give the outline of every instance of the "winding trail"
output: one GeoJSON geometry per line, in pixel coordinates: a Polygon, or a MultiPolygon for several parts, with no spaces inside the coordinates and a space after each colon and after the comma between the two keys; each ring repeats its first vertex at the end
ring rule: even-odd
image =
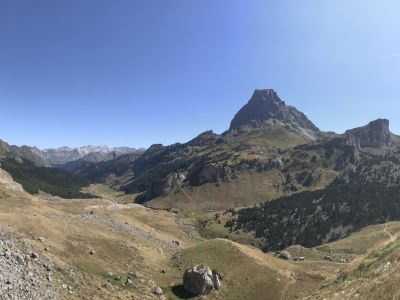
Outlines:
{"type": "Polygon", "coordinates": [[[384,229],[383,228],[384,233],[388,235],[390,239],[391,242],[394,242],[395,241],[395,237],[387,230],[388,225],[386,222],[384,229]]]}

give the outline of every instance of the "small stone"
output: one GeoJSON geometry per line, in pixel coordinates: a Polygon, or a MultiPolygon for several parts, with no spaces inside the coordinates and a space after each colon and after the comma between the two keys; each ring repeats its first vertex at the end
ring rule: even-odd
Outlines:
{"type": "Polygon", "coordinates": [[[107,282],[103,284],[103,287],[109,290],[112,290],[113,289],[113,285],[111,283],[107,282]]]}
{"type": "Polygon", "coordinates": [[[162,269],[160,272],[163,274],[164,274],[168,271],[166,269],[162,269]]]}
{"type": "Polygon", "coordinates": [[[43,243],[44,241],[45,243],[45,238],[44,237],[40,237],[39,236],[38,241],[43,243]]]}
{"type": "Polygon", "coordinates": [[[50,262],[48,261],[44,263],[43,266],[48,272],[52,271],[52,266],[50,262]]]}
{"type": "Polygon", "coordinates": [[[90,251],[90,255],[93,255],[91,256],[96,255],[96,251],[92,250],[90,251]]]}
{"type": "Polygon", "coordinates": [[[70,269],[68,274],[70,278],[75,278],[76,276],[75,270],[74,269],[70,269]]]}
{"type": "Polygon", "coordinates": [[[135,271],[135,272],[130,273],[130,275],[131,275],[135,278],[143,278],[143,275],[138,272],[135,271]]]}
{"type": "Polygon", "coordinates": [[[181,244],[182,243],[178,240],[173,240],[172,243],[177,244],[175,245],[180,246],[181,244]]]}
{"type": "Polygon", "coordinates": [[[23,255],[19,255],[17,256],[17,260],[21,265],[25,265],[26,264],[25,259],[23,255]]]}
{"type": "Polygon", "coordinates": [[[388,262],[386,263],[379,268],[379,269],[375,271],[375,274],[381,274],[385,273],[389,271],[392,265],[391,262],[388,262]]]}
{"type": "Polygon", "coordinates": [[[163,290],[159,287],[158,286],[155,290],[155,294],[159,295],[163,295],[163,290]]]}
{"type": "Polygon", "coordinates": [[[40,257],[39,256],[36,252],[32,252],[31,254],[31,258],[34,260],[36,260],[40,257]]]}

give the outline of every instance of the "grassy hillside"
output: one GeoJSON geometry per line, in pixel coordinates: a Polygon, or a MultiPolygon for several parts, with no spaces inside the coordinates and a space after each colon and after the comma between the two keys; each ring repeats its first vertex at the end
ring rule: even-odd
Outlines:
{"type": "MultiPolygon", "coordinates": [[[[293,290],[303,290],[313,286],[318,286],[321,280],[306,273],[287,262],[265,255],[254,249],[234,243],[228,240],[216,239],[195,245],[180,252],[173,257],[171,261],[173,266],[185,269],[197,264],[206,264],[223,274],[223,286],[221,290],[207,297],[207,299],[244,299],[288,299],[294,297],[293,290]]],[[[185,299],[192,298],[184,292],[182,286],[178,284],[172,287],[168,290],[167,294],[170,299],[185,299]]]]}
{"type": "Polygon", "coordinates": [[[359,242],[362,246],[369,243],[374,245],[367,250],[365,254],[359,257],[345,269],[340,272],[335,280],[330,281],[320,290],[307,295],[304,299],[366,299],[370,300],[379,299],[399,299],[400,294],[398,287],[400,280],[400,264],[399,266],[400,257],[399,222],[394,222],[378,226],[380,227],[373,226],[367,229],[372,234],[374,243],[370,242],[370,235],[363,231],[360,232],[361,239],[351,240],[352,235],[349,239],[344,240],[343,246],[358,247],[359,242]],[[381,236],[386,236],[386,241],[377,242],[376,236],[379,231],[381,236]]]}

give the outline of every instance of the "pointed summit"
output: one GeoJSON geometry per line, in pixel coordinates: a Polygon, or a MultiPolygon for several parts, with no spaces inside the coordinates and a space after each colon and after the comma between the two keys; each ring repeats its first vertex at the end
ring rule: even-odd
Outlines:
{"type": "Polygon", "coordinates": [[[271,120],[276,120],[295,129],[299,129],[301,128],[313,131],[319,132],[319,130],[304,114],[293,107],[286,105],[284,101],[281,100],[276,92],[272,89],[263,89],[254,91],[253,95],[249,101],[235,116],[231,122],[230,129],[235,129],[251,122],[261,122],[271,120]]]}

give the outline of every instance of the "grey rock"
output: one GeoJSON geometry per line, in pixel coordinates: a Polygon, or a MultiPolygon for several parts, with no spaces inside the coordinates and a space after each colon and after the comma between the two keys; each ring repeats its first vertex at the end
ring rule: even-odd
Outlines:
{"type": "Polygon", "coordinates": [[[346,144],[357,148],[361,148],[370,147],[374,148],[379,147],[388,147],[392,145],[392,135],[389,129],[389,120],[385,119],[380,119],[370,122],[368,125],[346,131],[345,134],[346,144]]]}
{"type": "Polygon", "coordinates": [[[208,266],[198,265],[185,271],[183,280],[184,288],[189,293],[196,295],[203,295],[219,289],[221,285],[219,276],[217,272],[211,270],[208,266]]]}
{"type": "Polygon", "coordinates": [[[108,282],[105,282],[103,285],[103,287],[109,290],[113,290],[113,288],[114,288],[112,284],[108,282]]]}
{"type": "Polygon", "coordinates": [[[292,258],[291,253],[287,251],[280,251],[279,253],[279,257],[283,259],[287,259],[288,260],[292,258]]]}
{"type": "Polygon", "coordinates": [[[384,264],[375,271],[375,274],[379,275],[385,273],[389,271],[392,266],[392,263],[390,262],[388,262],[384,264]]]}
{"type": "Polygon", "coordinates": [[[182,245],[180,244],[182,243],[178,240],[173,240],[172,243],[178,246],[182,245]]]}
{"type": "Polygon", "coordinates": [[[155,290],[155,294],[159,295],[163,295],[163,290],[159,287],[158,286],[155,290]]]}

